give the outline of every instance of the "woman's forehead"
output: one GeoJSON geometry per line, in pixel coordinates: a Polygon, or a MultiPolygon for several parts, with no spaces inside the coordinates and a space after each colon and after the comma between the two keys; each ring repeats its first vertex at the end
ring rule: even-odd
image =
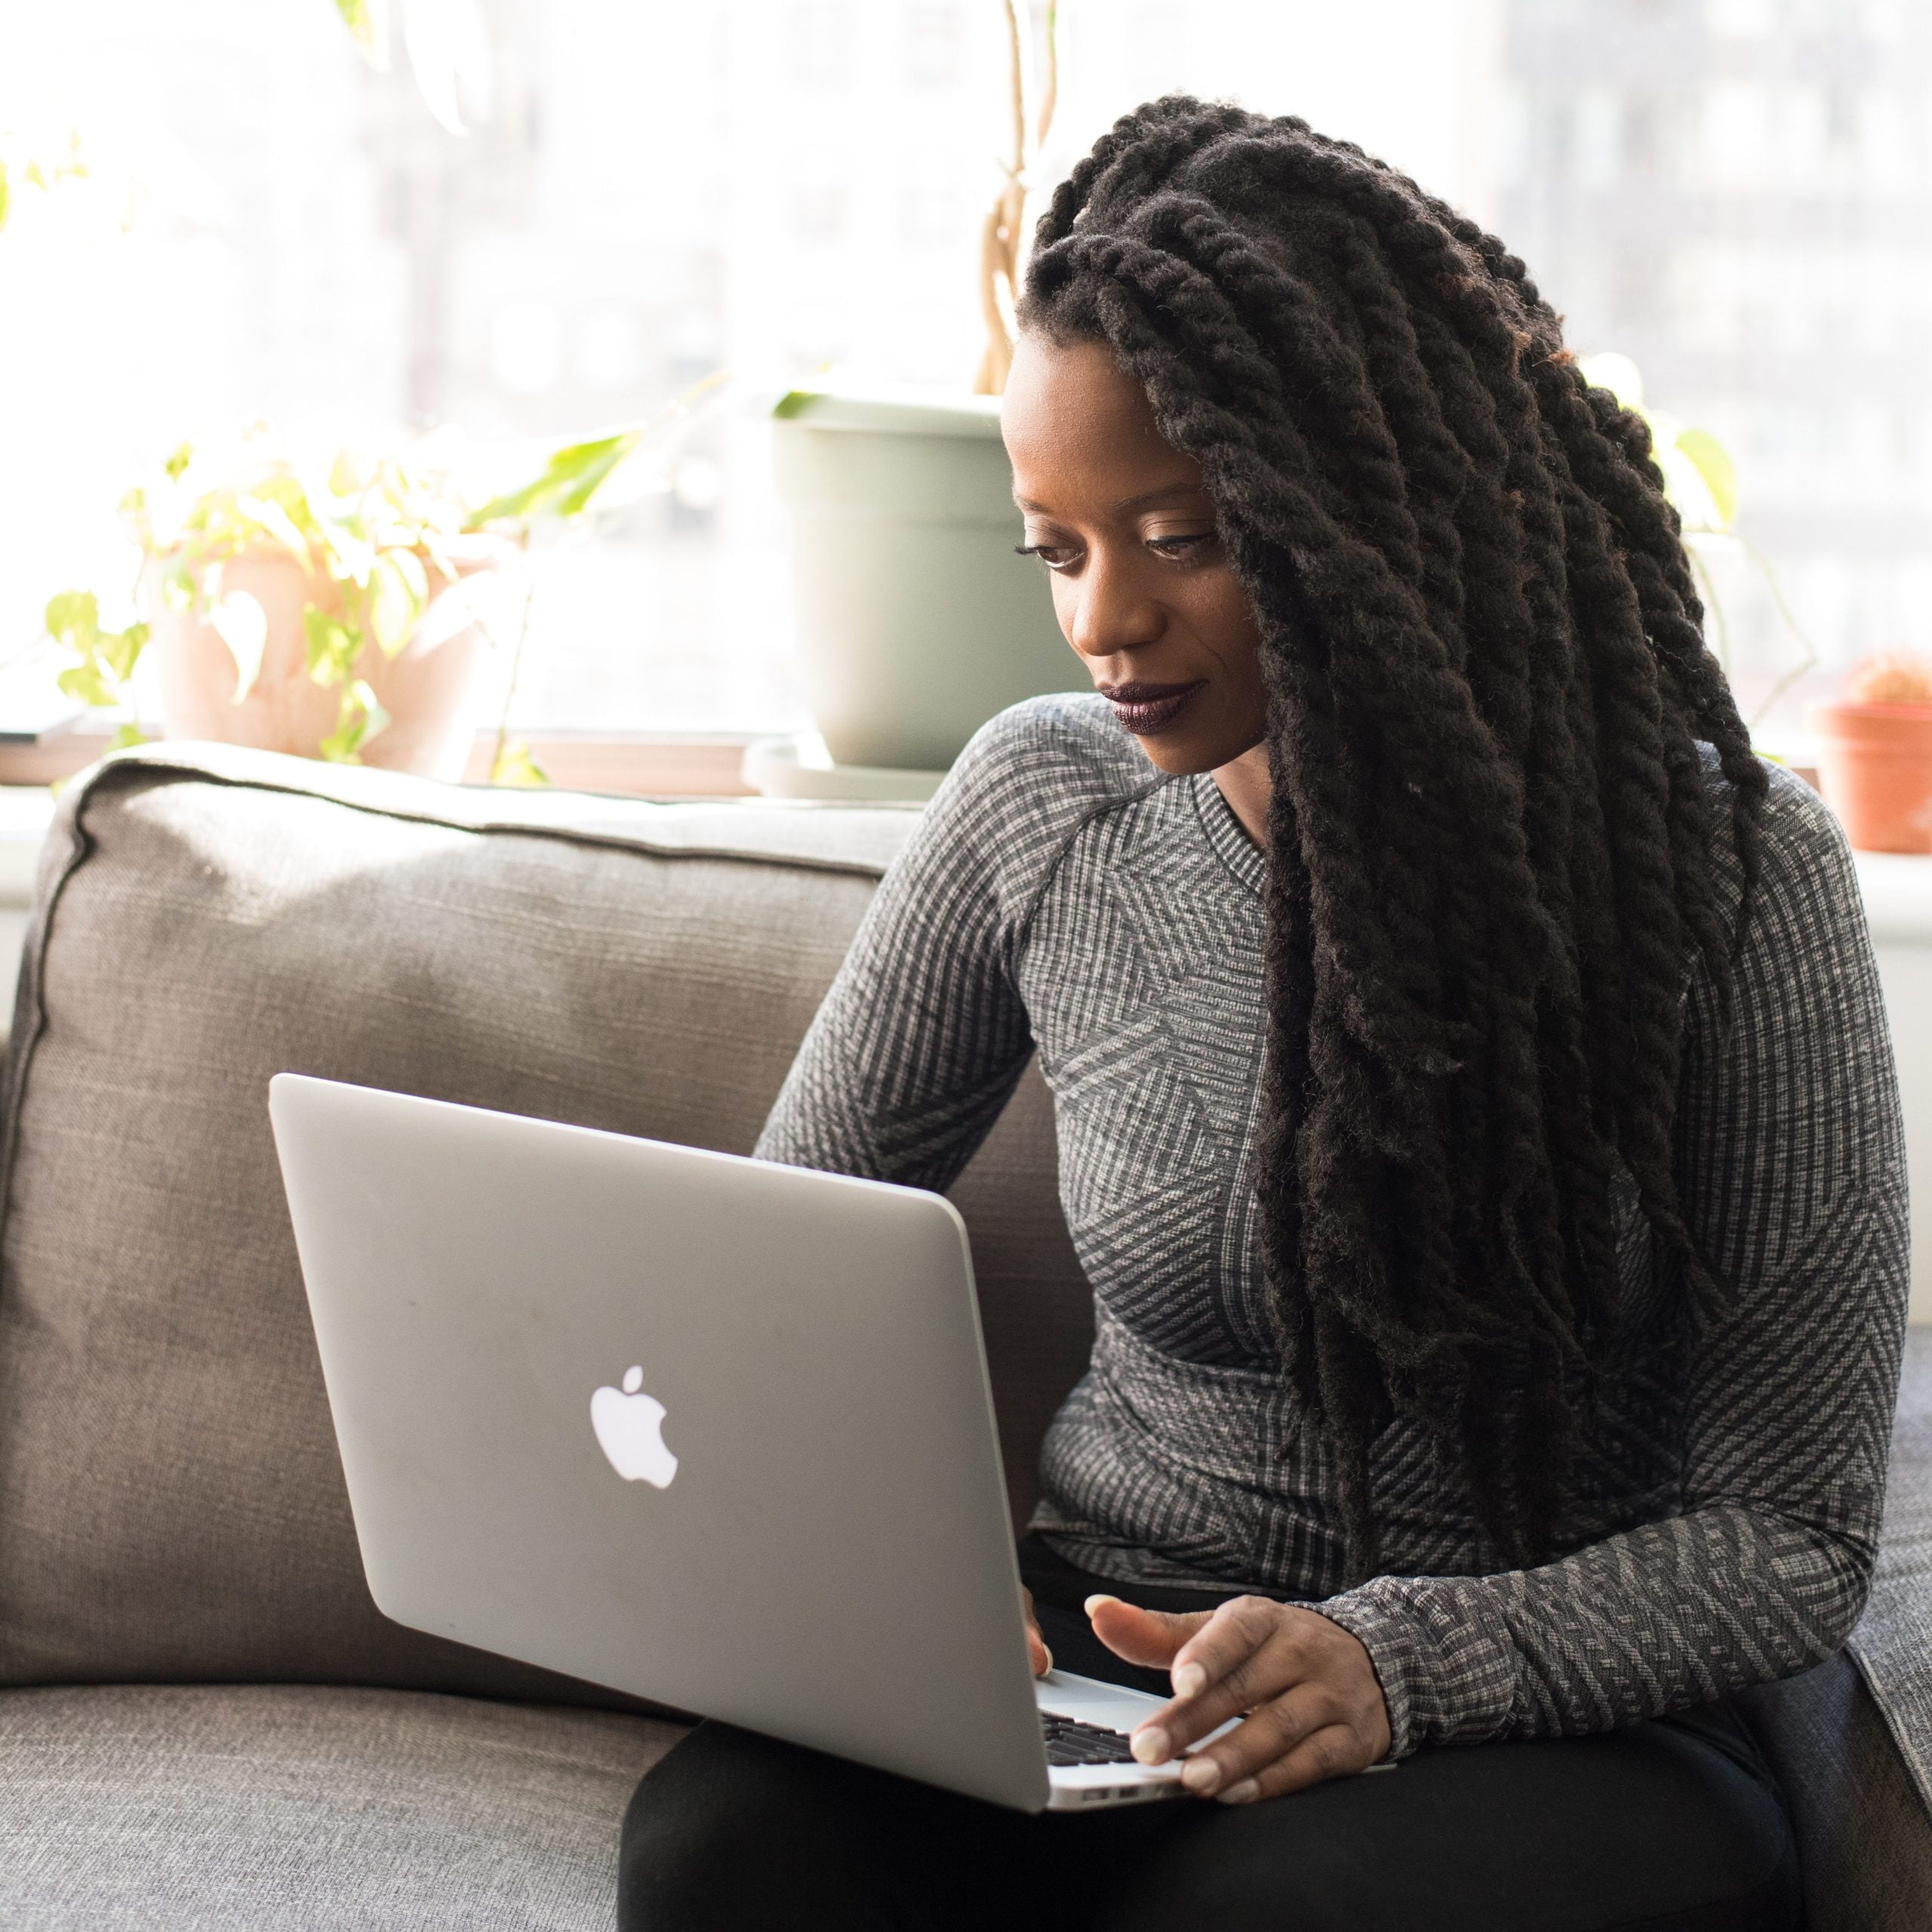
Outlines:
{"type": "Polygon", "coordinates": [[[1198,465],[1161,437],[1144,392],[1104,343],[1083,341],[1061,344],[1032,334],[1021,337],[1002,403],[1001,426],[1014,469],[1016,497],[1024,508],[1051,508],[1051,497],[1071,490],[1084,497],[1097,494],[1112,509],[1132,509],[1161,495],[1182,496],[1201,488],[1198,465]]]}

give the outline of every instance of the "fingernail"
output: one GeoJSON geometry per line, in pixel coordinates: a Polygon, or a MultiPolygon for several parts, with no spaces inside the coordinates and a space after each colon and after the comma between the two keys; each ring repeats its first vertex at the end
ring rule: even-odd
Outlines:
{"type": "Polygon", "coordinates": [[[1118,1603],[1121,1600],[1112,1595],[1097,1593],[1088,1596],[1084,1601],[1084,1607],[1085,1613],[1091,1617],[1094,1614],[1097,1606],[1118,1603]]]}
{"type": "Polygon", "coordinates": [[[1043,1675],[1051,1672],[1054,1668],[1054,1661],[1051,1652],[1043,1644],[1041,1647],[1041,1654],[1044,1661],[1040,1674],[1043,1675]]]}
{"type": "Polygon", "coordinates": [[[1259,1796],[1258,1783],[1254,1778],[1247,1778],[1241,1780],[1220,1795],[1218,1802],[1228,1804],[1242,1804],[1253,1801],[1259,1796]]]}
{"type": "Polygon", "coordinates": [[[1131,1749],[1134,1758],[1143,1764],[1154,1765],[1164,1761],[1171,1755],[1171,1741],[1167,1731],[1158,1725],[1149,1725],[1136,1730],[1131,1740],[1131,1749]]]}
{"type": "Polygon", "coordinates": [[[1176,1694],[1183,1697],[1193,1697],[1199,1695],[1206,1688],[1207,1679],[1204,1669],[1196,1663],[1189,1662],[1180,1666],[1173,1672],[1171,1680],[1176,1694]]]}
{"type": "Polygon", "coordinates": [[[1221,1775],[1220,1767],[1211,1758],[1196,1757],[1189,1760],[1181,1772],[1181,1783],[1191,1792],[1204,1796],[1212,1794],[1220,1783],[1221,1775]]]}

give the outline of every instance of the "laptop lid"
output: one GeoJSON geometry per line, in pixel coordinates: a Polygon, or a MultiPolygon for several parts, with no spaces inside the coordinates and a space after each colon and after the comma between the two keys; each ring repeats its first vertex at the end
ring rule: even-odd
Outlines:
{"type": "Polygon", "coordinates": [[[285,1074],[271,1082],[270,1112],[365,1567],[377,1606],[398,1623],[1004,1804],[1036,1810],[1048,1795],[965,1231],[955,1210],[937,1195],[285,1074]]]}

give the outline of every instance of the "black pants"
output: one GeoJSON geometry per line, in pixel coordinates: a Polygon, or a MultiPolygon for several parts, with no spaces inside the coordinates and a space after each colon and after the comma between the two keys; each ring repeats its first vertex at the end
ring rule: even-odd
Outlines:
{"type": "MultiPolygon", "coordinates": [[[[1233,1807],[1190,1799],[1088,1814],[1025,1816],[712,1721],[700,1725],[641,1781],[624,1821],[618,1912],[621,1932],[936,1932],[1088,1928],[1095,1932],[1795,1932],[1801,1921],[1795,1849],[1781,1795],[1740,1719],[1721,1706],[1596,1737],[1423,1751],[1390,1774],[1335,1781],[1287,1798],[1233,1807]]],[[[1099,1587],[1164,1610],[1211,1608],[1218,1598],[1171,1590],[1125,1590],[1087,1577],[1029,1543],[1022,1564],[1057,1663],[1081,1673],[1165,1690],[1164,1679],[1122,1665],[1094,1639],[1078,1604],[1099,1587]]]]}

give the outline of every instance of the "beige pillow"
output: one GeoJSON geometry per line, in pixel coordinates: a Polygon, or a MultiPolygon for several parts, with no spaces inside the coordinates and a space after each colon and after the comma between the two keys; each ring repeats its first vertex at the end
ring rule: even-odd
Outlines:
{"type": "MultiPolygon", "coordinates": [[[[69,791],[55,824],[24,965],[10,1059],[0,1256],[0,1682],[309,1680],[619,1703],[614,1697],[390,1625],[364,1587],[266,1121],[266,1083],[283,1069],[727,1149],[747,1150],[883,867],[910,828],[906,811],[645,803],[541,794],[516,796],[198,746],[122,755],[69,791]]],[[[1054,1200],[1051,1115],[1032,1075],[956,1193],[973,1228],[1017,1504],[1029,1494],[1038,1432],[1084,1355],[1087,1302],[1054,1200]]]]}

